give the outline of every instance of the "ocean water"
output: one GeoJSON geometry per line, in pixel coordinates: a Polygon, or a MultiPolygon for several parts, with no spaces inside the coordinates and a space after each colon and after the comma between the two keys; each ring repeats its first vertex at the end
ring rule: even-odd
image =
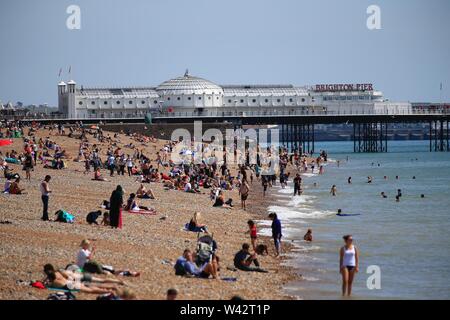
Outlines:
{"type": "Polygon", "coordinates": [[[296,245],[287,264],[293,265],[303,276],[303,280],[288,284],[284,290],[303,299],[340,299],[339,249],[343,244],[342,236],[351,233],[360,252],[360,272],[356,275],[353,291],[353,299],[450,299],[450,153],[428,152],[428,141],[389,141],[389,153],[367,154],[356,154],[352,152],[353,144],[349,142],[329,142],[317,144],[317,150],[325,148],[332,160],[340,160],[340,166],[331,160],[326,166],[324,175],[308,174],[304,177],[304,195],[293,198],[292,183],[285,189],[276,186],[273,191],[278,200],[269,210],[278,212],[284,226],[285,241],[291,241],[296,245]],[[373,264],[380,268],[381,288],[369,290],[366,283],[370,274],[365,271],[373,264]],[[312,228],[314,239],[313,243],[306,243],[301,239],[308,228],[312,228]],[[346,213],[356,213],[360,216],[339,217],[335,215],[339,207],[346,213]],[[400,202],[395,201],[396,189],[401,189],[403,195],[400,202]],[[331,196],[330,189],[334,183],[337,187],[337,197],[331,196]],[[367,176],[373,176],[373,183],[367,184],[367,176]],[[380,196],[382,190],[388,195],[387,200],[380,196]],[[352,176],[352,184],[347,183],[348,176],[352,176]]]}

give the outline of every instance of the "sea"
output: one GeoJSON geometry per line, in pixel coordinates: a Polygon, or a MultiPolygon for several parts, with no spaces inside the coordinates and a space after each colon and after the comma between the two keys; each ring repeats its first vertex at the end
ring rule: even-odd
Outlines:
{"type": "MultiPolygon", "coordinates": [[[[303,175],[304,195],[293,197],[292,178],[285,189],[275,185],[272,190],[277,200],[267,209],[278,214],[283,226],[284,241],[290,241],[294,246],[294,250],[288,253],[287,264],[295,268],[302,278],[285,286],[285,292],[301,299],[341,299],[341,277],[339,273],[339,250],[343,243],[342,235],[351,234],[360,253],[360,269],[355,278],[352,299],[450,299],[450,152],[429,152],[428,141],[388,141],[389,153],[353,153],[353,142],[328,142],[316,143],[316,150],[326,150],[329,158],[322,175],[310,171],[303,175]],[[303,241],[303,236],[309,227],[313,232],[313,241],[309,243],[303,241]],[[337,185],[337,196],[332,196],[329,191],[332,185],[337,185]],[[345,213],[353,216],[335,216],[339,208],[345,213]],[[399,202],[394,201],[399,188],[402,194],[399,202]],[[347,184],[348,177],[352,177],[352,184],[347,184]],[[368,183],[368,176],[373,177],[372,183],[368,183]],[[387,199],[380,196],[381,192],[385,192],[387,199]]],[[[261,229],[266,233],[270,233],[270,229],[261,229]]]]}

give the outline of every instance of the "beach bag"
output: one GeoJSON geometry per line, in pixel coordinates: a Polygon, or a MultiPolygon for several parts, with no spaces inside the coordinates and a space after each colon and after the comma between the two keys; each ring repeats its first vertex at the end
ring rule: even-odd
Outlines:
{"type": "Polygon", "coordinates": [[[53,293],[48,296],[47,300],[76,300],[76,299],[75,295],[70,292],[55,292],[57,293],[53,293]]]}
{"type": "Polygon", "coordinates": [[[75,218],[73,215],[63,210],[59,210],[54,214],[57,215],[56,221],[66,223],[73,223],[75,218]]]}
{"type": "Polygon", "coordinates": [[[198,245],[196,260],[197,258],[197,264],[201,265],[210,261],[210,259],[214,251],[212,245],[203,242],[199,242],[198,245]]]}

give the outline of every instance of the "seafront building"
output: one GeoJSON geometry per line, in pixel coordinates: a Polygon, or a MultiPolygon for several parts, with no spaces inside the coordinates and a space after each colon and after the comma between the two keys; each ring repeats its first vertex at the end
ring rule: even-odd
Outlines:
{"type": "Polygon", "coordinates": [[[75,81],[62,82],[58,83],[58,111],[64,117],[70,119],[109,118],[142,118],[148,113],[164,114],[168,116],[175,116],[179,114],[189,114],[197,116],[220,115],[240,115],[260,113],[288,112],[310,114],[403,114],[411,112],[411,104],[407,102],[391,102],[384,98],[382,92],[375,90],[372,84],[321,84],[313,86],[275,85],[219,85],[205,79],[190,75],[187,70],[184,75],[164,82],[154,87],[106,88],[96,88],[78,87],[75,81]]]}

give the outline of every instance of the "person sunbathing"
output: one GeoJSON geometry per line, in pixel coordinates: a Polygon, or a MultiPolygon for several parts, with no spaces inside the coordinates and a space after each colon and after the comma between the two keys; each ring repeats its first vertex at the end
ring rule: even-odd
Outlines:
{"type": "Polygon", "coordinates": [[[76,265],[84,270],[90,273],[103,274],[107,275],[108,274],[119,275],[123,276],[136,277],[140,276],[140,272],[138,272],[127,270],[116,270],[111,266],[103,265],[93,260],[93,258],[95,251],[95,245],[93,245],[91,250],[91,244],[88,239],[84,239],[80,245],[80,249],[77,254],[76,265]]]}
{"type": "Polygon", "coordinates": [[[116,290],[112,288],[103,288],[96,286],[91,286],[93,285],[87,286],[81,281],[64,277],[61,273],[53,271],[45,271],[46,277],[44,283],[48,287],[54,288],[71,291],[78,291],[84,293],[95,294],[99,294],[112,293],[116,290]]]}
{"type": "MultiPolygon", "coordinates": [[[[76,271],[68,269],[62,269],[56,270],[52,264],[46,264],[44,267],[44,273],[47,275],[52,272],[56,273],[60,273],[64,278],[68,279],[72,279],[76,281],[91,283],[110,284],[118,284],[122,285],[126,283],[121,280],[113,278],[102,278],[94,276],[91,274],[86,272],[84,273],[79,269],[76,271]]],[[[103,286],[102,284],[102,288],[109,289],[115,289],[115,286],[103,286]]]]}
{"type": "Polygon", "coordinates": [[[141,182],[139,189],[137,190],[136,195],[138,198],[149,199],[156,199],[156,198],[152,190],[150,189],[147,191],[144,185],[141,182]]]}
{"type": "Polygon", "coordinates": [[[137,203],[136,198],[136,194],[132,193],[131,193],[128,198],[127,203],[125,207],[125,210],[130,211],[136,211],[143,210],[150,211],[151,209],[145,206],[141,206],[137,203]]]}
{"type": "Polygon", "coordinates": [[[205,224],[201,224],[200,222],[201,218],[200,212],[195,212],[193,217],[188,224],[187,228],[189,231],[196,232],[203,232],[208,233],[207,227],[205,224]]]}
{"type": "Polygon", "coordinates": [[[232,199],[228,199],[227,201],[223,200],[225,199],[222,191],[219,191],[219,195],[216,197],[215,202],[213,205],[213,207],[218,207],[231,208],[233,207],[232,203],[232,199]]]}

